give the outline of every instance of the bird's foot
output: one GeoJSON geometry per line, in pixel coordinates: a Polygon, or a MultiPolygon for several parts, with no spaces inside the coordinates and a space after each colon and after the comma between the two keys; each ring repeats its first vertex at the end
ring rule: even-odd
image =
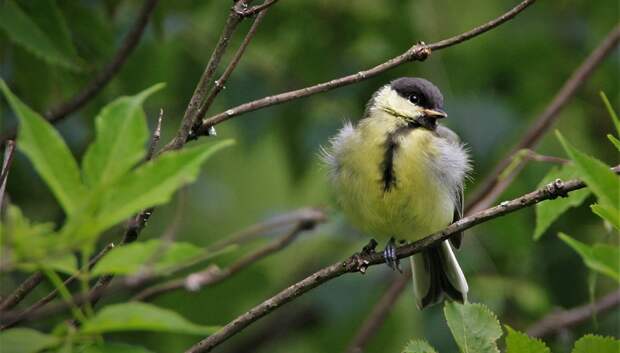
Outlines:
{"type": "Polygon", "coordinates": [[[376,252],[376,248],[378,244],[376,240],[375,239],[371,239],[362,249],[361,251],[361,255],[368,255],[372,254],[376,252]]]}
{"type": "Polygon", "coordinates": [[[393,270],[397,270],[402,273],[400,266],[400,262],[396,254],[396,245],[395,240],[392,236],[388,242],[383,252],[384,258],[387,265],[393,270]]]}
{"type": "Polygon", "coordinates": [[[370,262],[367,260],[363,258],[363,254],[357,253],[352,256],[353,263],[354,262],[355,263],[355,267],[361,274],[365,274],[366,271],[369,266],[370,262]]]}

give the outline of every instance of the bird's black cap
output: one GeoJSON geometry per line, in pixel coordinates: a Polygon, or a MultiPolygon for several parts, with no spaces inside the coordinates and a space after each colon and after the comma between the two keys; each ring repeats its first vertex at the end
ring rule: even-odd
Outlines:
{"type": "Polygon", "coordinates": [[[390,85],[398,94],[408,100],[413,95],[418,95],[422,107],[430,109],[443,109],[443,97],[439,89],[431,82],[422,78],[410,77],[403,77],[392,81],[390,85]]]}

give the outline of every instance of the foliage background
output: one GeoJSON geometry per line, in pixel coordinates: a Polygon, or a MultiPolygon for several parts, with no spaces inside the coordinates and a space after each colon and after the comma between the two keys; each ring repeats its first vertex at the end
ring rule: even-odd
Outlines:
{"type": "MultiPolygon", "coordinates": [[[[572,71],[618,21],[618,2],[609,0],[593,1],[540,1],[511,22],[483,36],[435,54],[425,62],[408,64],[358,84],[241,116],[218,127],[218,137],[235,137],[238,145],[214,156],[198,179],[167,206],[157,210],[140,239],[158,238],[172,221],[177,207],[183,207],[183,220],[177,239],[205,246],[262,219],[308,204],[328,207],[331,222],[302,237],[285,250],[257,264],[216,287],[196,293],[177,292],[158,298],[155,303],[175,309],[194,323],[223,324],[284,287],[325,264],[344,258],[364,245],[367,239],[350,227],[334,207],[316,152],[346,119],[357,120],[372,92],[389,80],[405,75],[426,77],[436,83],[445,94],[449,125],[470,145],[475,167],[471,190],[515,142],[531,120],[542,110],[572,71]]],[[[420,39],[430,42],[467,30],[505,11],[512,3],[478,0],[468,2],[438,1],[383,1],[359,0],[352,2],[286,0],[271,8],[249,49],[210,113],[215,113],[248,100],[326,80],[372,66],[403,51],[420,39]]],[[[532,241],[535,219],[533,208],[521,211],[471,229],[458,256],[470,281],[471,301],[487,303],[505,324],[521,330],[556,307],[570,307],[588,302],[588,272],[578,255],[554,235],[564,229],[581,241],[600,240],[608,232],[597,217],[592,215],[586,203],[562,216],[539,242],[532,241]]],[[[119,74],[88,106],[56,126],[79,157],[93,137],[93,117],[103,105],[120,95],[133,94],[159,81],[168,85],[145,104],[152,125],[161,106],[165,111],[163,142],[172,136],[226,18],[229,1],[162,1],[141,43],[119,74]]],[[[242,332],[217,350],[223,352],[250,351],[265,352],[341,352],[393,275],[387,268],[372,268],[366,276],[349,275],[323,286],[242,332]]],[[[11,43],[0,30],[0,74],[26,103],[41,113],[73,94],[110,58],[132,22],[141,3],[125,1],[58,1],[85,69],[79,73],[51,65],[11,43]]],[[[603,89],[618,108],[620,55],[615,50],[563,112],[557,127],[575,146],[613,165],[618,162],[617,154],[603,136],[613,128],[597,92],[603,89]]],[[[411,337],[426,337],[439,352],[456,351],[439,306],[419,313],[408,288],[369,348],[369,352],[398,352],[411,337]]],[[[23,155],[17,154],[7,185],[11,198],[30,219],[62,221],[62,211],[23,155]]],[[[592,322],[548,340],[555,352],[567,352],[576,338],[589,331],[618,337],[620,311],[616,310],[598,318],[597,328],[592,322]]],[[[118,338],[139,342],[158,352],[181,351],[196,341],[196,337],[161,334],[130,334],[118,338]]],[[[502,197],[506,199],[534,189],[550,165],[531,163],[502,197]]],[[[551,134],[539,144],[538,153],[564,156],[560,145],[551,134]]],[[[4,100],[0,108],[0,129],[15,126],[15,119],[4,100]]],[[[1,275],[2,295],[24,277],[1,275]]],[[[596,293],[608,293],[616,285],[609,280],[599,277],[596,293]]],[[[223,266],[258,243],[217,260],[223,266]]],[[[232,42],[234,49],[251,23],[245,21],[232,42]]],[[[106,242],[119,239],[120,227],[103,237],[106,242]]],[[[42,285],[29,299],[43,296],[50,288],[42,285]]]]}

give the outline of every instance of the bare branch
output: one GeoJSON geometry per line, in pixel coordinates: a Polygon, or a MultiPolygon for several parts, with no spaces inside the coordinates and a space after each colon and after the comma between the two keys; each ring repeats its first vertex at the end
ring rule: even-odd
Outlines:
{"type": "Polygon", "coordinates": [[[207,65],[201,77],[200,78],[186,109],[185,113],[178,131],[174,139],[164,147],[163,151],[179,149],[185,144],[196,119],[203,101],[207,94],[207,89],[224,54],[232,37],[243,17],[239,12],[243,10],[247,2],[246,0],[240,0],[234,4],[229,13],[226,23],[207,65]]]}
{"type": "MultiPolygon", "coordinates": [[[[75,96],[51,109],[44,115],[48,120],[53,123],[62,119],[79,109],[98,94],[119,71],[139,42],[151,16],[159,0],[146,0],[139,13],[134,24],[116,53],[110,62],[85,86],[75,96]]],[[[1,138],[2,141],[15,136],[15,130],[12,130],[1,138]]]]}
{"type": "Polygon", "coordinates": [[[14,290],[0,305],[0,312],[8,310],[14,307],[18,304],[37,286],[41,283],[44,277],[40,270],[31,275],[14,290]]]}
{"type": "Polygon", "coordinates": [[[509,166],[514,155],[520,150],[533,148],[540,140],[559,117],[559,113],[567,104],[577,91],[587,80],[604,59],[611,54],[620,40],[620,25],[616,25],[597,48],[587,57],[560,89],[552,101],[530,127],[524,136],[505,158],[499,162],[489,176],[478,189],[477,193],[471,198],[469,208],[474,212],[487,207],[494,202],[510,183],[513,177],[499,179],[499,175],[509,166]]]}
{"type": "MultiPolygon", "coordinates": [[[[364,272],[367,267],[384,263],[383,252],[364,255],[356,254],[344,261],[335,263],[318,271],[284,290],[246,312],[224,326],[217,332],[199,342],[185,352],[192,353],[207,352],[241,331],[249,325],[314,288],[347,273],[364,272]]],[[[565,196],[570,192],[586,187],[581,180],[572,180],[565,182],[558,179],[542,188],[534,191],[512,200],[503,202],[499,205],[487,209],[463,218],[444,229],[420,240],[397,248],[396,255],[399,259],[410,256],[449,238],[452,234],[466,230],[476,225],[538,203],[547,200],[565,196]]],[[[620,173],[620,165],[613,168],[614,172],[620,173]]]]}
{"type": "Polygon", "coordinates": [[[261,12],[276,3],[279,0],[266,0],[265,2],[259,5],[257,5],[239,12],[239,15],[246,17],[251,16],[257,13],[261,12]]]}
{"type": "Polygon", "coordinates": [[[544,337],[577,325],[591,319],[594,315],[608,311],[620,305],[620,290],[617,290],[592,303],[585,304],[581,306],[566,310],[552,313],[544,317],[539,321],[536,322],[527,329],[527,334],[534,337],[544,337]]]}
{"type": "Polygon", "coordinates": [[[0,210],[2,210],[4,203],[4,198],[5,190],[9,172],[14,154],[15,150],[15,141],[11,140],[8,140],[5,145],[4,157],[2,167],[0,171],[0,210]]]}
{"type": "Polygon", "coordinates": [[[302,231],[313,229],[317,223],[321,223],[325,221],[325,216],[322,212],[317,219],[311,220],[299,221],[289,233],[283,237],[253,252],[238,260],[229,267],[223,270],[210,266],[202,271],[192,273],[184,278],[176,279],[147,288],[134,296],[132,300],[138,300],[143,301],[152,299],[156,296],[172,291],[183,288],[190,291],[197,291],[204,287],[214,285],[221,282],[258,261],[272,254],[281,250],[293,242],[302,231]]]}
{"type": "Polygon", "coordinates": [[[513,18],[527,7],[535,2],[535,0],[525,0],[515,7],[501,16],[485,24],[465,33],[428,45],[421,43],[415,45],[402,54],[374,67],[367,70],[311,86],[266,97],[243,104],[215,115],[204,120],[197,134],[204,135],[209,128],[229,119],[236,116],[270,106],[298,99],[362,81],[384,72],[398,66],[411,61],[423,61],[430,55],[433,50],[440,50],[480,35],[500,25],[513,18]]]}
{"type": "MultiPolygon", "coordinates": [[[[200,109],[195,120],[198,121],[203,118],[217,96],[225,87],[226,82],[237,66],[246,49],[253,38],[259,26],[268,11],[265,9],[259,13],[234,56],[222,75],[215,81],[212,89],[209,93],[204,103],[200,109]]],[[[192,140],[197,138],[196,131],[192,131],[188,137],[188,140],[192,140]]],[[[192,130],[197,130],[200,128],[200,124],[196,127],[192,130]]]]}
{"type": "MultiPolygon", "coordinates": [[[[18,317],[11,322],[7,324],[0,327],[0,330],[4,330],[14,326],[21,322],[22,319],[28,316],[33,312],[44,306],[50,302],[57,297],[58,293],[58,289],[54,289],[44,297],[40,299],[32,305],[20,313],[18,317]]],[[[95,264],[105,256],[108,252],[114,248],[114,244],[110,243],[105,247],[94,257],[89,261],[88,268],[89,270],[93,268],[95,264]]],[[[83,270],[69,277],[63,282],[64,286],[67,286],[85,272],[83,270]]],[[[35,275],[37,274],[41,275],[41,272],[36,272],[35,275]]]]}
{"type": "Polygon", "coordinates": [[[158,144],[161,137],[161,131],[163,116],[164,112],[162,107],[160,110],[157,121],[156,126],[153,132],[150,143],[149,148],[145,157],[145,161],[148,161],[152,159],[155,153],[158,144]]]}

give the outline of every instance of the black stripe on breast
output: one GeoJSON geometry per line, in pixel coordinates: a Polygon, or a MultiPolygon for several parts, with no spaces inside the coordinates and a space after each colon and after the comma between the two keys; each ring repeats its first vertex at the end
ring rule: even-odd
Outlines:
{"type": "Polygon", "coordinates": [[[386,192],[390,191],[396,184],[396,177],[394,169],[394,157],[399,147],[398,138],[408,133],[417,126],[405,125],[407,126],[402,126],[388,133],[384,145],[385,150],[383,159],[380,165],[382,176],[381,182],[383,186],[383,191],[386,192]]]}

